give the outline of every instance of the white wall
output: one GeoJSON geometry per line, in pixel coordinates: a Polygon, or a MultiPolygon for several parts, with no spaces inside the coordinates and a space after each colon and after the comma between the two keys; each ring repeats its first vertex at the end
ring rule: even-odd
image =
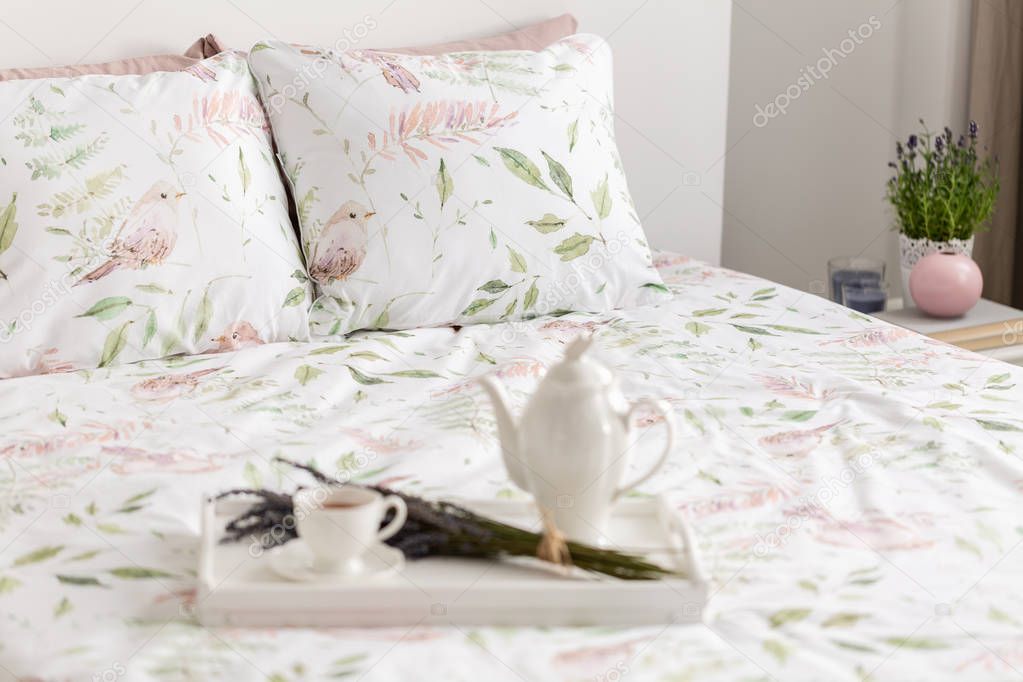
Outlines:
{"type": "Polygon", "coordinates": [[[931,128],[940,129],[947,124],[960,131],[966,122],[970,0],[847,0],[822,3],[817,0],[735,0],[733,14],[723,264],[810,291],[823,286],[829,257],[862,254],[886,259],[893,295],[899,296],[898,251],[890,213],[883,198],[895,141],[906,137],[922,116],[931,128]],[[827,78],[816,79],[805,91],[797,81],[806,65],[816,65],[826,50],[841,50],[850,30],[856,32],[863,25],[873,29],[844,58],[832,52],[835,62],[827,78]],[[757,105],[766,106],[793,84],[801,91],[784,112],[759,127],[753,121],[757,105]]]}
{"type": "Polygon", "coordinates": [[[615,51],[618,137],[632,191],[652,244],[718,262],[720,255],[731,3],[720,0],[559,0],[298,0],[90,0],[6,0],[0,15],[0,68],[99,61],[132,55],[182,51],[198,34],[216,32],[228,45],[244,49],[260,38],[275,37],[296,42],[333,43],[367,16],[378,26],[358,45],[366,47],[420,44],[499,32],[568,11],[580,20],[580,30],[607,36],[615,51]]]}

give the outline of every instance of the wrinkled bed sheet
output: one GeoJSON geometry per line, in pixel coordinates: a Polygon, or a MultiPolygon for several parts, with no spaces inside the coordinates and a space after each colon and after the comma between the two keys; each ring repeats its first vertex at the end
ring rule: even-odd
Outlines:
{"type": "MultiPolygon", "coordinates": [[[[149,362],[103,370],[0,381],[0,676],[53,680],[271,680],[278,682],[327,679],[564,680],[999,680],[1023,678],[1023,460],[1023,377],[1019,369],[915,335],[795,290],[669,254],[656,257],[674,298],[658,306],[599,315],[576,314],[505,325],[361,334],[332,343],[267,345],[234,353],[149,362]],[[496,371],[520,407],[568,340],[595,331],[601,357],[617,369],[629,398],[665,398],[673,405],[682,435],[670,463],[641,491],[666,494],[693,525],[714,590],[705,625],[557,629],[433,627],[373,629],[207,629],[193,619],[200,496],[239,485],[291,489],[309,480],[270,461],[277,454],[426,496],[521,496],[503,474],[489,403],[471,379],[496,371]]],[[[641,423],[632,461],[642,467],[659,453],[664,432],[651,416],[641,423]]]]}

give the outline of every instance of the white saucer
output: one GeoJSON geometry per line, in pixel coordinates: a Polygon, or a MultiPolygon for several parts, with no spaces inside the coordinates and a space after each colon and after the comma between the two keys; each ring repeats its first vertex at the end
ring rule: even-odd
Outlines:
{"type": "Polygon", "coordinates": [[[353,572],[323,572],[313,569],[313,553],[301,539],[295,539],[270,552],[270,566],[274,572],[285,579],[297,582],[327,583],[336,582],[349,582],[357,580],[375,579],[394,574],[403,569],[405,560],[401,551],[380,543],[372,547],[363,554],[358,570],[353,572]]]}

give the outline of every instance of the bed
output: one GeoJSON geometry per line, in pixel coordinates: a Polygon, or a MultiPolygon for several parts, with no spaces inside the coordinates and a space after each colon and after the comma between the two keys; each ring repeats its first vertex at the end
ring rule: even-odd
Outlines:
{"type": "MultiPolygon", "coordinates": [[[[577,313],[513,323],[356,334],[341,342],[273,343],[232,353],[176,358],[0,381],[3,507],[0,525],[0,672],[30,679],[415,679],[427,670],[437,679],[933,679],[955,674],[968,679],[1013,679],[1023,668],[1020,532],[1023,431],[1020,370],[851,312],[824,299],[662,251],[654,259],[673,296],[662,304],[598,315],[577,313]],[[567,341],[584,332],[594,332],[601,357],[618,370],[628,396],[669,399],[684,433],[673,459],[641,492],[664,494],[693,525],[714,587],[705,625],[613,629],[569,628],[208,629],[193,616],[200,496],[240,485],[295,489],[302,477],[270,461],[276,454],[427,496],[518,497],[501,467],[491,410],[473,377],[496,371],[520,406],[567,341]]],[[[640,466],[658,454],[661,429],[651,428],[636,442],[633,465],[640,466]]]]}

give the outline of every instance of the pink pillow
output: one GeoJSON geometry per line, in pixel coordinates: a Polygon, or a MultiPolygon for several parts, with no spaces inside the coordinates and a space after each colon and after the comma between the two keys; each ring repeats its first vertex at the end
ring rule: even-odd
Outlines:
{"type": "MultiPolygon", "coordinates": [[[[1,69],[0,81],[82,76],[92,74],[117,75],[140,75],[154,72],[184,70],[203,58],[214,56],[226,49],[212,33],[200,38],[187,49],[183,55],[158,55],[130,58],[105,63],[46,67],[1,69]]],[[[576,32],[577,20],[569,13],[524,27],[514,31],[478,39],[451,42],[426,46],[390,48],[382,51],[414,55],[428,55],[467,51],[524,50],[540,50],[557,41],[576,32]]]]}
{"type": "Polygon", "coordinates": [[[130,58],[104,63],[28,68],[16,68],[0,70],[0,81],[31,79],[72,77],[97,74],[106,75],[140,75],[162,71],[177,71],[186,69],[202,59],[216,55],[224,49],[214,35],[209,34],[200,38],[187,49],[183,55],[155,55],[130,58]]]}
{"type": "Polygon", "coordinates": [[[404,47],[384,49],[370,48],[377,51],[398,53],[412,55],[436,55],[454,52],[480,51],[519,50],[539,51],[563,38],[576,33],[578,22],[572,14],[564,14],[557,17],[523,27],[514,31],[481,38],[416,47],[404,47]]]}

